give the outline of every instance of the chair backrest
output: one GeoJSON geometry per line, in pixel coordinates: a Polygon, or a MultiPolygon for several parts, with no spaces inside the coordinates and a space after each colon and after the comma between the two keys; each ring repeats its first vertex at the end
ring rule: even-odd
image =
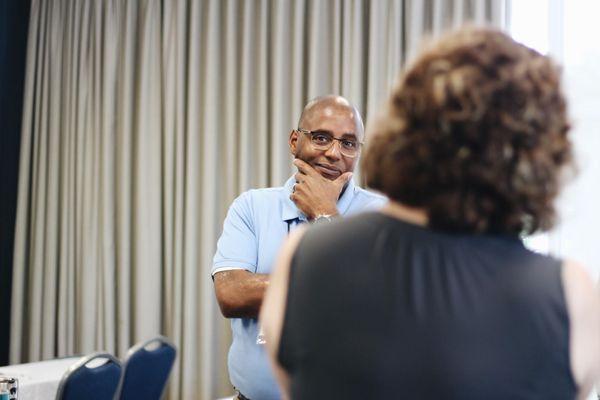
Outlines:
{"type": "Polygon", "coordinates": [[[135,345],[128,351],[127,356],[123,364],[123,372],[119,386],[118,395],[114,398],[122,400],[131,400],[140,399],[147,400],[154,399],[158,400],[162,397],[169,375],[176,357],[176,348],[168,339],[162,336],[159,336],[149,340],[135,345]]]}
{"type": "Polygon", "coordinates": [[[63,376],[59,385],[56,397],[57,400],[112,400],[117,390],[121,375],[121,366],[119,361],[113,356],[107,353],[94,353],[81,359],[71,367],[63,376]],[[100,365],[94,366],[98,361],[103,359],[106,361],[100,365]]]}

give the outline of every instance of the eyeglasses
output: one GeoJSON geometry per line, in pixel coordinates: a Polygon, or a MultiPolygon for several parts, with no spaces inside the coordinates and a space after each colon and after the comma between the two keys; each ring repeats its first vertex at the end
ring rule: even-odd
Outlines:
{"type": "Polygon", "coordinates": [[[333,145],[335,141],[339,142],[340,153],[345,156],[351,158],[356,157],[359,151],[360,147],[363,143],[353,139],[337,138],[325,131],[314,131],[298,128],[297,131],[303,133],[309,137],[312,145],[315,149],[323,151],[329,150],[333,145]]]}

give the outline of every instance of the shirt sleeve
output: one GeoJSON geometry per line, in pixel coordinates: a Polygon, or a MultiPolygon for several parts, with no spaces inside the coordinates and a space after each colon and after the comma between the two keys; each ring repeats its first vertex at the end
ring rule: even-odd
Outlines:
{"type": "Polygon", "coordinates": [[[377,196],[372,200],[365,206],[365,210],[371,211],[375,211],[380,209],[384,207],[389,201],[386,197],[381,196],[377,196]]]}
{"type": "Polygon", "coordinates": [[[258,245],[252,209],[251,198],[251,192],[246,192],[236,198],[229,209],[223,225],[223,231],[217,243],[217,249],[213,259],[213,266],[211,271],[211,275],[221,271],[235,269],[243,269],[252,272],[256,272],[258,245]]]}

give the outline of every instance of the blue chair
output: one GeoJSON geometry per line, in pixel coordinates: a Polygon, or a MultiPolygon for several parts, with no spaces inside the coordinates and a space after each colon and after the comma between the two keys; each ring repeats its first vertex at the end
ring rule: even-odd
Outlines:
{"type": "Polygon", "coordinates": [[[133,346],[128,352],[125,360],[123,364],[123,372],[119,386],[118,394],[114,399],[125,400],[135,400],[139,399],[148,400],[159,400],[162,396],[171,370],[176,357],[176,348],[168,339],[162,336],[157,337],[133,346]]]}
{"type": "Polygon", "coordinates": [[[56,400],[112,400],[117,390],[121,375],[121,366],[119,360],[107,353],[94,353],[82,358],[65,373],[62,378],[56,396],[56,400]],[[94,366],[101,358],[107,361],[100,365],[94,366]]]}

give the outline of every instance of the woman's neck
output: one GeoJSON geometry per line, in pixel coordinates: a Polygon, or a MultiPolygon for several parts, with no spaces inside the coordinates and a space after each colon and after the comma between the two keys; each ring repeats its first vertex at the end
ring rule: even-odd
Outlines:
{"type": "Polygon", "coordinates": [[[409,207],[398,202],[390,200],[388,204],[380,210],[385,214],[402,220],[413,224],[422,226],[426,226],[428,222],[428,218],[426,213],[424,209],[420,208],[415,208],[409,207]]]}

